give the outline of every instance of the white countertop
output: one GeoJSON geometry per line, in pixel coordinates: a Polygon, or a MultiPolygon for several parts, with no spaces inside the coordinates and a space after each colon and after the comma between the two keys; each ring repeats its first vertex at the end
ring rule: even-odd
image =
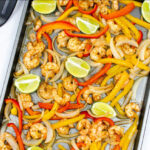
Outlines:
{"type": "MultiPolygon", "coordinates": [[[[14,9],[13,13],[9,19],[6,24],[1,27],[0,28],[0,92],[1,94],[2,87],[4,80],[5,77],[7,73],[8,61],[10,58],[11,52],[13,51],[13,47],[17,31],[18,27],[22,12],[25,2],[24,0],[20,0],[22,1],[18,1],[15,10],[14,9]]],[[[142,146],[143,147],[139,150],[150,150],[150,137],[149,139],[150,131],[150,113],[148,116],[147,126],[145,132],[145,134],[142,146]]]]}

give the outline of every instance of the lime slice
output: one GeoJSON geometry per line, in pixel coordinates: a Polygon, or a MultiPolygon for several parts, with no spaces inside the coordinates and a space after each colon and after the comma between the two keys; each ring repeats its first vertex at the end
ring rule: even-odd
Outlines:
{"type": "Polygon", "coordinates": [[[88,34],[92,34],[96,32],[99,27],[99,24],[93,20],[88,18],[78,17],[77,16],[76,21],[78,27],[83,33],[88,34]]]}
{"type": "Polygon", "coordinates": [[[34,10],[40,13],[44,14],[48,14],[54,11],[55,11],[56,7],[56,0],[35,0],[32,2],[32,6],[34,10]]]}
{"type": "Polygon", "coordinates": [[[90,65],[88,63],[81,59],[76,57],[72,57],[68,58],[65,64],[65,66],[68,72],[74,76],[79,78],[86,77],[88,74],[90,70],[90,65]]]}
{"type": "Polygon", "coordinates": [[[91,109],[92,113],[98,116],[102,116],[110,118],[112,118],[116,116],[116,112],[115,111],[111,106],[106,103],[101,102],[98,102],[94,103],[91,109]]]}
{"type": "Polygon", "coordinates": [[[15,85],[20,92],[25,93],[31,93],[35,91],[36,91],[39,86],[40,82],[40,77],[36,75],[32,74],[26,74],[28,75],[24,75],[15,80],[15,85]]]}
{"type": "Polygon", "coordinates": [[[26,150],[44,150],[42,148],[35,146],[31,147],[26,150]]]}
{"type": "Polygon", "coordinates": [[[144,1],[142,5],[142,14],[145,20],[150,23],[150,1],[148,0],[149,1],[144,1]]]}

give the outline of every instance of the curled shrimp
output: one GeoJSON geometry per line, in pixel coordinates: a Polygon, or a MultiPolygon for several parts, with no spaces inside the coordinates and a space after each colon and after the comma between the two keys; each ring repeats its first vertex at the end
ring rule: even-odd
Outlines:
{"type": "Polygon", "coordinates": [[[90,39],[90,41],[93,47],[103,47],[107,45],[107,42],[104,36],[99,37],[101,38],[94,39],[90,39]]]}
{"type": "Polygon", "coordinates": [[[60,7],[61,6],[66,6],[69,1],[70,0],[59,0],[60,7]]]}
{"type": "Polygon", "coordinates": [[[46,82],[42,82],[39,87],[38,90],[38,95],[43,98],[45,99],[49,99],[53,98],[52,93],[52,91],[53,87],[47,83],[46,82]]]}
{"type": "Polygon", "coordinates": [[[63,79],[63,84],[64,88],[68,91],[72,91],[72,92],[76,90],[77,86],[76,82],[73,81],[72,76],[70,76],[63,79]]]}
{"type": "Polygon", "coordinates": [[[71,98],[70,94],[69,94],[65,92],[63,95],[63,97],[60,97],[58,94],[57,89],[54,89],[52,90],[53,98],[57,103],[61,105],[65,105],[69,100],[70,102],[70,96],[71,98]]]}
{"type": "Polygon", "coordinates": [[[124,133],[124,129],[119,126],[113,125],[115,126],[113,126],[108,129],[109,137],[108,142],[113,145],[118,145],[120,142],[120,140],[124,133]]]}
{"type": "Polygon", "coordinates": [[[93,0],[80,0],[79,2],[79,6],[84,10],[88,10],[90,8],[88,7],[93,7],[94,3],[93,4],[93,0]]]}
{"type": "Polygon", "coordinates": [[[34,25],[34,26],[33,30],[36,31],[42,26],[42,21],[39,19],[37,19],[34,25]]]}
{"type": "Polygon", "coordinates": [[[114,10],[118,10],[119,8],[119,1],[117,0],[111,0],[112,4],[112,9],[114,10]]]}
{"type": "Polygon", "coordinates": [[[132,102],[130,103],[127,105],[126,104],[125,111],[126,115],[130,118],[135,118],[136,116],[136,112],[139,112],[140,110],[140,108],[138,104],[132,102]]]}
{"type": "Polygon", "coordinates": [[[57,129],[57,132],[60,134],[66,135],[69,134],[69,129],[71,128],[64,126],[66,127],[61,127],[57,129]]]}
{"type": "Polygon", "coordinates": [[[28,94],[22,94],[18,95],[18,98],[22,104],[23,108],[25,109],[33,106],[33,103],[30,95],[28,94]]]}
{"type": "Polygon", "coordinates": [[[70,18],[66,18],[65,21],[72,23],[70,24],[76,25],[76,21],[75,18],[69,17],[70,18]]]}
{"type": "Polygon", "coordinates": [[[78,131],[79,129],[79,133],[82,135],[84,135],[88,134],[89,131],[91,127],[91,124],[89,120],[85,119],[84,119],[80,121],[79,121],[76,127],[77,129],[78,131]]]}

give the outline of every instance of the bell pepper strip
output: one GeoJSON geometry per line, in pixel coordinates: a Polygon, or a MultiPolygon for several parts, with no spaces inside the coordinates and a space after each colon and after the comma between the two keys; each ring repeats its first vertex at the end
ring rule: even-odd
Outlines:
{"type": "Polygon", "coordinates": [[[58,110],[57,112],[61,113],[67,110],[68,110],[70,103],[71,102],[67,102],[65,106],[64,106],[59,109],[58,110]]]}
{"type": "Polygon", "coordinates": [[[85,107],[84,106],[84,104],[80,103],[82,104],[70,104],[68,108],[69,109],[77,109],[85,107]]]}
{"type": "Polygon", "coordinates": [[[25,150],[24,145],[22,140],[20,131],[18,129],[14,123],[8,123],[7,125],[8,127],[12,127],[15,132],[17,140],[19,147],[20,150],[25,150]]]}
{"type": "Polygon", "coordinates": [[[54,116],[56,111],[58,110],[59,106],[60,105],[56,102],[55,102],[51,110],[45,113],[42,119],[43,120],[45,121],[50,119],[54,116]]]}
{"type": "Polygon", "coordinates": [[[90,55],[90,51],[92,47],[92,45],[90,44],[86,44],[84,54],[83,52],[83,57],[88,57],[90,55]]]}
{"type": "Polygon", "coordinates": [[[99,117],[101,118],[96,118],[95,117],[94,122],[97,123],[101,121],[105,121],[108,122],[110,126],[114,126],[115,125],[113,121],[114,120],[109,119],[111,118],[103,117],[99,117]]]}
{"type": "Polygon", "coordinates": [[[125,16],[131,21],[147,29],[150,29],[150,23],[148,23],[138,18],[132,16],[132,15],[129,14],[125,16]]]}
{"type": "Polygon", "coordinates": [[[62,127],[67,126],[70,124],[76,123],[77,122],[81,120],[86,116],[84,115],[79,115],[79,116],[69,119],[57,121],[59,122],[52,124],[52,128],[55,129],[62,127]]]}
{"type": "Polygon", "coordinates": [[[84,87],[84,88],[80,90],[77,96],[77,104],[81,104],[81,101],[80,100],[82,95],[85,91],[89,89],[88,87],[84,87]]]}
{"type": "Polygon", "coordinates": [[[99,5],[95,4],[93,9],[86,11],[82,9],[79,5],[79,1],[77,0],[73,0],[73,2],[74,6],[78,7],[79,11],[84,14],[91,14],[95,12],[97,10],[98,6],[99,5]]]}
{"type": "Polygon", "coordinates": [[[122,149],[123,150],[127,150],[131,140],[133,136],[137,130],[138,117],[137,115],[133,123],[130,127],[126,132],[124,136],[122,138],[120,142],[120,146],[122,149]]]}
{"type": "Polygon", "coordinates": [[[140,36],[140,34],[136,27],[129,21],[124,17],[121,17],[119,18],[122,23],[123,24],[127,26],[130,30],[131,31],[133,32],[133,35],[136,40],[138,40],[140,36]]]}
{"type": "Polygon", "coordinates": [[[42,36],[45,32],[47,33],[54,29],[64,29],[71,30],[79,32],[79,29],[77,27],[66,21],[54,21],[56,22],[52,22],[44,25],[37,31],[37,36],[36,34],[37,41],[40,41],[42,36]]]}
{"type": "Polygon", "coordinates": [[[40,117],[41,115],[42,114],[38,114],[36,115],[31,115],[33,116],[25,115],[22,117],[25,119],[30,119],[33,120],[31,119],[36,119],[40,117]]]}
{"type": "Polygon", "coordinates": [[[132,3],[130,2],[135,3],[133,4],[137,7],[141,7],[142,5],[142,3],[134,0],[119,0],[120,3],[127,4],[132,3]]]}
{"type": "Polygon", "coordinates": [[[109,75],[110,75],[115,72],[119,69],[120,69],[121,66],[119,65],[115,65],[109,69],[106,74],[109,75]]]}
{"type": "Polygon", "coordinates": [[[35,115],[41,114],[40,113],[39,111],[34,111],[30,108],[26,108],[27,113],[32,116],[35,115]]]}
{"type": "Polygon", "coordinates": [[[56,21],[60,21],[66,19],[70,14],[72,12],[79,9],[77,8],[79,7],[72,7],[68,9],[67,9],[61,16],[56,19],[56,21]]]}
{"type": "Polygon", "coordinates": [[[117,11],[115,11],[105,15],[106,14],[100,14],[102,18],[106,19],[107,20],[116,18],[127,15],[128,14],[135,8],[134,2],[133,4],[132,2],[128,4],[123,8],[117,11]]]}
{"type": "Polygon", "coordinates": [[[114,19],[117,24],[122,28],[122,32],[130,39],[132,38],[132,36],[130,31],[128,27],[129,26],[127,26],[124,24],[123,24],[121,19],[119,18],[115,18],[117,19],[114,19]]]}
{"type": "Polygon", "coordinates": [[[123,116],[125,116],[125,113],[120,106],[120,104],[118,102],[115,106],[118,112],[123,116]]]}
{"type": "Polygon", "coordinates": [[[137,39],[137,43],[140,44],[143,39],[143,33],[140,29],[139,31],[139,38],[137,39]]]}
{"type": "Polygon", "coordinates": [[[98,38],[103,35],[108,31],[109,27],[107,24],[102,30],[94,34],[85,34],[75,33],[71,33],[73,32],[65,29],[64,31],[68,36],[73,37],[86,38],[98,38]]]}
{"type": "Polygon", "coordinates": [[[22,130],[23,118],[23,114],[18,102],[16,100],[12,99],[5,99],[6,104],[7,103],[11,103],[17,108],[19,121],[19,131],[21,134],[22,130]]]}
{"type": "Polygon", "coordinates": [[[90,150],[100,150],[100,149],[97,144],[96,142],[92,142],[90,146],[90,150]]]}
{"type": "Polygon", "coordinates": [[[83,111],[79,114],[84,114],[86,119],[88,119],[89,118],[94,120],[95,118],[92,116],[86,111],[83,111]]]}
{"type": "MultiPolygon", "coordinates": [[[[77,147],[80,148],[86,146],[86,144],[84,143],[76,143],[77,147]]],[[[76,150],[73,148],[71,148],[71,150],[76,150]]]]}
{"type": "Polygon", "coordinates": [[[115,145],[117,146],[113,146],[115,147],[111,150],[120,150],[120,145],[115,145]]]}
{"type": "Polygon", "coordinates": [[[125,82],[129,77],[129,75],[125,70],[121,75],[120,79],[119,80],[116,84],[115,86],[109,94],[109,95],[105,97],[105,98],[101,100],[101,102],[105,102],[106,103],[112,100],[113,100],[113,99],[117,94],[120,90],[125,82]]]}
{"type": "MultiPolygon", "coordinates": [[[[52,46],[52,41],[50,37],[47,33],[43,33],[43,35],[46,40],[48,44],[48,49],[52,50],[53,49],[52,46]]],[[[48,58],[49,62],[52,62],[52,55],[50,54],[48,54],[48,58]]]]}
{"type": "Polygon", "coordinates": [[[111,67],[111,63],[107,64],[99,71],[99,72],[94,75],[88,80],[84,82],[78,82],[78,80],[76,79],[74,79],[77,83],[79,86],[87,86],[92,84],[97,81],[100,77],[107,73],[107,72],[110,68],[111,67]]]}
{"type": "Polygon", "coordinates": [[[103,143],[103,144],[101,148],[101,150],[105,150],[105,146],[106,147],[108,143],[107,142],[103,143]]]}
{"type": "Polygon", "coordinates": [[[107,63],[113,63],[119,65],[124,66],[128,68],[133,68],[133,67],[132,63],[128,62],[128,61],[114,58],[103,58],[105,59],[101,59],[97,62],[100,63],[104,64],[107,63]]]}
{"type": "Polygon", "coordinates": [[[69,9],[72,5],[73,4],[73,0],[69,0],[66,6],[65,11],[69,9]]]}
{"type": "Polygon", "coordinates": [[[135,80],[130,80],[127,85],[126,85],[124,89],[116,98],[112,100],[111,106],[114,107],[117,102],[129,92],[133,85],[134,81],[135,80]]]}

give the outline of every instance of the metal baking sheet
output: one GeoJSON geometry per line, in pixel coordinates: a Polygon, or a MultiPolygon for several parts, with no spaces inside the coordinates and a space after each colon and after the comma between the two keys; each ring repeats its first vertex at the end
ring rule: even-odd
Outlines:
{"type": "MultiPolygon", "coordinates": [[[[30,1],[26,1],[22,16],[20,23],[20,25],[18,29],[18,33],[16,37],[16,41],[14,45],[13,51],[11,57],[11,58],[9,61],[9,65],[5,79],[5,84],[4,82],[3,88],[0,99],[0,123],[2,123],[4,108],[4,104],[3,100],[9,96],[10,88],[13,82],[13,73],[16,69],[18,61],[18,59],[22,60],[22,56],[26,50],[26,49],[24,46],[28,41],[27,35],[28,27],[25,26],[25,22],[27,21],[29,15],[30,5],[30,1]]],[[[145,129],[147,121],[147,117],[149,112],[150,101],[147,100],[150,99],[149,95],[150,83],[150,77],[144,77],[140,85],[137,93],[138,93],[136,97],[136,101],[140,103],[143,103],[142,107],[139,121],[138,132],[135,142],[134,150],[141,150],[142,146],[143,138],[145,133],[145,129]]],[[[136,8],[136,9],[132,14],[137,17],[141,17],[139,8],[136,8]]],[[[32,95],[33,102],[34,101],[40,101],[40,100],[34,92],[32,95]]],[[[147,31],[141,27],[138,26],[138,28],[144,33],[144,37],[145,39],[147,35],[147,31]]],[[[38,68],[31,70],[31,73],[40,74],[40,69],[38,68]]],[[[57,149],[56,144],[53,149],[55,150],[57,149]]],[[[69,147],[65,147],[68,149],[69,149],[69,147]]],[[[37,12],[36,15],[39,15],[37,12]]],[[[74,130],[70,131],[73,132],[74,132],[74,130]]],[[[52,16],[54,16],[53,13],[52,16]]],[[[54,36],[53,34],[52,38],[54,36]]]]}

